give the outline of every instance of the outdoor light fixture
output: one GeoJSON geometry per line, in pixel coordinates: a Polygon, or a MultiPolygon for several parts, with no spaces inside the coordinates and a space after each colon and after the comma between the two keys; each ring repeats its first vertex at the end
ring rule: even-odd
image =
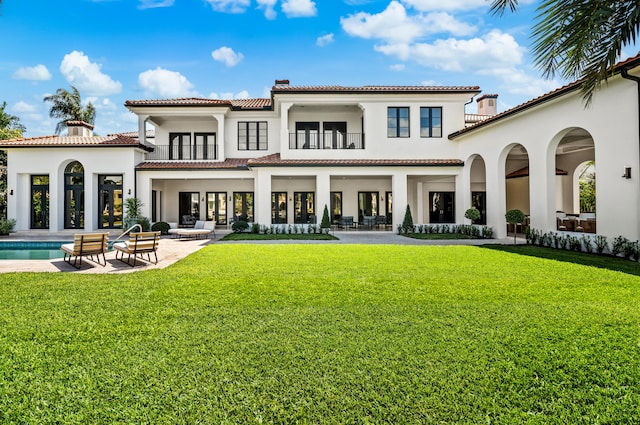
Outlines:
{"type": "Polygon", "coordinates": [[[128,189],[128,195],[131,195],[131,189],[128,189]]]}
{"type": "Polygon", "coordinates": [[[10,195],[12,196],[14,193],[13,189],[10,189],[9,194],[10,195]]]}
{"type": "Polygon", "coordinates": [[[622,177],[626,179],[630,179],[631,177],[631,167],[629,166],[625,166],[623,169],[623,173],[622,177]]]}

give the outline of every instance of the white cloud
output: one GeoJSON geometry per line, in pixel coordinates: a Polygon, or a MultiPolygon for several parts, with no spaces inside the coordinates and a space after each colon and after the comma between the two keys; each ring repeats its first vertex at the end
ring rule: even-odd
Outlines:
{"type": "Polygon", "coordinates": [[[309,0],[283,0],[282,5],[282,9],[285,14],[289,17],[308,17],[317,15],[316,2],[309,0]]]}
{"type": "Polygon", "coordinates": [[[274,9],[275,3],[276,5],[277,0],[257,0],[259,10],[260,9],[264,9],[264,13],[266,18],[272,20],[276,18],[277,14],[274,9]]]}
{"type": "Polygon", "coordinates": [[[372,14],[361,12],[341,19],[342,28],[350,35],[367,39],[380,39],[390,43],[409,43],[427,34],[448,33],[459,36],[469,35],[475,32],[476,28],[458,20],[446,13],[435,13],[423,15],[408,15],[404,6],[397,1],[392,1],[385,10],[377,14],[372,14]]]}
{"type": "Polygon", "coordinates": [[[443,84],[436,82],[438,81],[432,80],[425,80],[421,82],[421,85],[426,86],[439,86],[443,84]]]}
{"type": "Polygon", "coordinates": [[[38,107],[34,105],[29,104],[23,101],[19,101],[11,108],[12,112],[21,113],[34,113],[38,111],[38,107]]]}
{"type": "Polygon", "coordinates": [[[212,51],[212,56],[214,60],[224,63],[228,67],[233,67],[237,65],[244,57],[242,53],[238,53],[234,52],[231,48],[224,46],[212,51]]]}
{"type": "Polygon", "coordinates": [[[165,7],[169,7],[173,6],[174,2],[174,0],[140,0],[140,3],[138,7],[140,9],[158,8],[165,7]]]}
{"type": "Polygon", "coordinates": [[[209,98],[212,99],[230,100],[231,99],[246,99],[250,98],[249,92],[245,90],[241,91],[237,93],[229,92],[223,92],[219,94],[214,92],[210,93],[209,98]]]}
{"type": "Polygon", "coordinates": [[[206,0],[212,7],[214,11],[229,13],[244,13],[250,5],[250,0],[206,0]]]}
{"type": "MultiPolygon", "coordinates": [[[[481,8],[489,8],[491,3],[487,0],[400,0],[406,5],[422,12],[441,11],[462,11],[473,10],[481,8]]],[[[519,0],[519,7],[525,4],[531,4],[537,0],[519,0]]]]}
{"type": "Polygon", "coordinates": [[[334,42],[334,35],[335,34],[331,33],[323,36],[318,37],[316,41],[316,44],[321,47],[323,47],[329,44],[334,42]]]}
{"type": "Polygon", "coordinates": [[[483,36],[465,40],[461,40],[452,38],[444,40],[440,39],[431,44],[425,43],[408,44],[401,43],[375,46],[375,50],[379,51],[387,55],[396,57],[402,60],[413,60],[422,65],[446,71],[457,71],[474,72],[509,67],[522,63],[524,48],[518,44],[512,36],[496,29],[483,36]]]}
{"type": "Polygon", "coordinates": [[[74,51],[65,55],[60,66],[60,71],[69,83],[88,95],[107,95],[119,93],[122,89],[122,84],[101,72],[101,65],[90,62],[89,58],[82,52],[74,51]]]}
{"type": "Polygon", "coordinates": [[[194,86],[180,73],[163,69],[159,67],[154,70],[148,70],[139,74],[138,79],[139,86],[145,91],[145,96],[156,96],[168,98],[191,97],[198,97],[198,93],[194,91],[194,86]]]}
{"type": "Polygon", "coordinates": [[[556,80],[547,80],[528,74],[523,70],[515,67],[505,67],[492,70],[486,70],[477,74],[482,75],[490,75],[495,77],[502,82],[502,85],[508,93],[533,98],[553,90],[562,85],[556,80]]]}
{"type": "Polygon", "coordinates": [[[389,68],[394,71],[401,71],[405,69],[405,65],[403,64],[393,64],[395,65],[391,65],[389,68]]]}
{"type": "Polygon", "coordinates": [[[15,79],[22,79],[29,80],[38,81],[51,80],[52,76],[48,69],[43,64],[39,64],[32,67],[22,67],[15,71],[12,77],[15,79]]]}

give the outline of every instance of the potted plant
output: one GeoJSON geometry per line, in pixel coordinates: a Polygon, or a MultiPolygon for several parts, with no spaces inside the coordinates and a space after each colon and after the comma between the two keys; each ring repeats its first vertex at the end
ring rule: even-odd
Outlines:
{"type": "Polygon", "coordinates": [[[525,214],[521,210],[517,209],[513,209],[506,212],[505,217],[508,223],[514,225],[514,244],[516,244],[517,226],[518,224],[522,224],[525,220],[525,214]]]}
{"type": "Polygon", "coordinates": [[[466,210],[464,215],[467,219],[471,220],[471,224],[473,224],[475,220],[479,220],[481,215],[480,212],[477,208],[473,207],[472,207],[466,210]]]}
{"type": "Polygon", "coordinates": [[[320,226],[322,232],[328,234],[331,224],[329,217],[329,214],[327,205],[325,204],[322,220],[320,226]]]}
{"type": "Polygon", "coordinates": [[[148,230],[149,226],[149,222],[148,218],[142,216],[142,208],[143,204],[140,199],[133,197],[124,199],[125,216],[124,221],[124,226],[125,230],[130,228],[136,224],[140,224],[142,226],[142,230],[148,230]]]}
{"type": "Polygon", "coordinates": [[[0,235],[8,235],[15,230],[14,229],[14,228],[16,224],[16,220],[14,219],[7,219],[3,218],[1,219],[0,220],[0,235]]]}

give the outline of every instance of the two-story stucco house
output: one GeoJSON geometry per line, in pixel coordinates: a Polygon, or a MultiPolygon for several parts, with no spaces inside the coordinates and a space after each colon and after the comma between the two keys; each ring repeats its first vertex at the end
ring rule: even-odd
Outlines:
{"type": "Polygon", "coordinates": [[[129,100],[124,105],[138,117],[138,133],[93,137],[91,125],[69,122],[69,135],[19,139],[0,143],[8,155],[8,217],[17,219],[17,230],[109,229],[122,227],[122,199],[135,196],[143,201],[143,213],[153,221],[167,221],[188,225],[195,219],[214,220],[221,226],[240,219],[261,224],[318,222],[326,204],[334,221],[349,215],[359,222],[372,217],[392,230],[402,222],[406,206],[410,204],[415,223],[464,223],[464,211],[473,205],[482,210],[481,222],[493,227],[497,237],[504,237],[506,230],[504,215],[509,208],[521,208],[530,218],[531,226],[543,230],[581,231],[640,239],[640,152],[638,83],[640,55],[619,64],[610,80],[596,94],[591,105],[586,109],[577,82],[496,115],[496,95],[481,95],[479,87],[380,86],[294,86],[286,80],[277,80],[268,99],[225,100],[203,99],[129,100]],[[557,217],[579,213],[577,174],[583,164],[596,160],[597,216],[592,214],[579,226],[567,229],[557,217]],[[477,114],[466,113],[465,106],[476,100],[477,114]]]}

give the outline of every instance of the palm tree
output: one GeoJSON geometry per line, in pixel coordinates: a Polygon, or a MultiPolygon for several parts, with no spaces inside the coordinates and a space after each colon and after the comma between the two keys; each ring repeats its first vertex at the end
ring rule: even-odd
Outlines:
{"type": "MultiPolygon", "coordinates": [[[[640,3],[636,0],[543,0],[538,7],[537,21],[533,28],[533,49],[536,65],[546,78],[553,78],[556,74],[567,80],[582,80],[582,94],[586,104],[590,103],[594,92],[613,74],[614,66],[619,59],[623,47],[633,44],[640,31],[640,3]]],[[[506,10],[515,11],[518,5],[518,0],[492,0],[491,12],[502,16],[506,10]]]]}
{"type": "Polygon", "coordinates": [[[75,87],[71,86],[72,91],[70,92],[65,89],[59,88],[54,95],[46,96],[43,100],[52,104],[49,114],[51,118],[59,118],[62,120],[57,123],[55,133],[59,134],[66,126],[67,121],[83,121],[89,124],[93,125],[95,121],[96,109],[90,101],[85,107],[82,107],[80,92],[75,87]]]}
{"type": "Polygon", "coordinates": [[[5,111],[7,104],[5,100],[0,107],[0,140],[3,140],[22,137],[22,133],[26,131],[26,127],[21,123],[19,118],[10,114],[5,111]]]}

